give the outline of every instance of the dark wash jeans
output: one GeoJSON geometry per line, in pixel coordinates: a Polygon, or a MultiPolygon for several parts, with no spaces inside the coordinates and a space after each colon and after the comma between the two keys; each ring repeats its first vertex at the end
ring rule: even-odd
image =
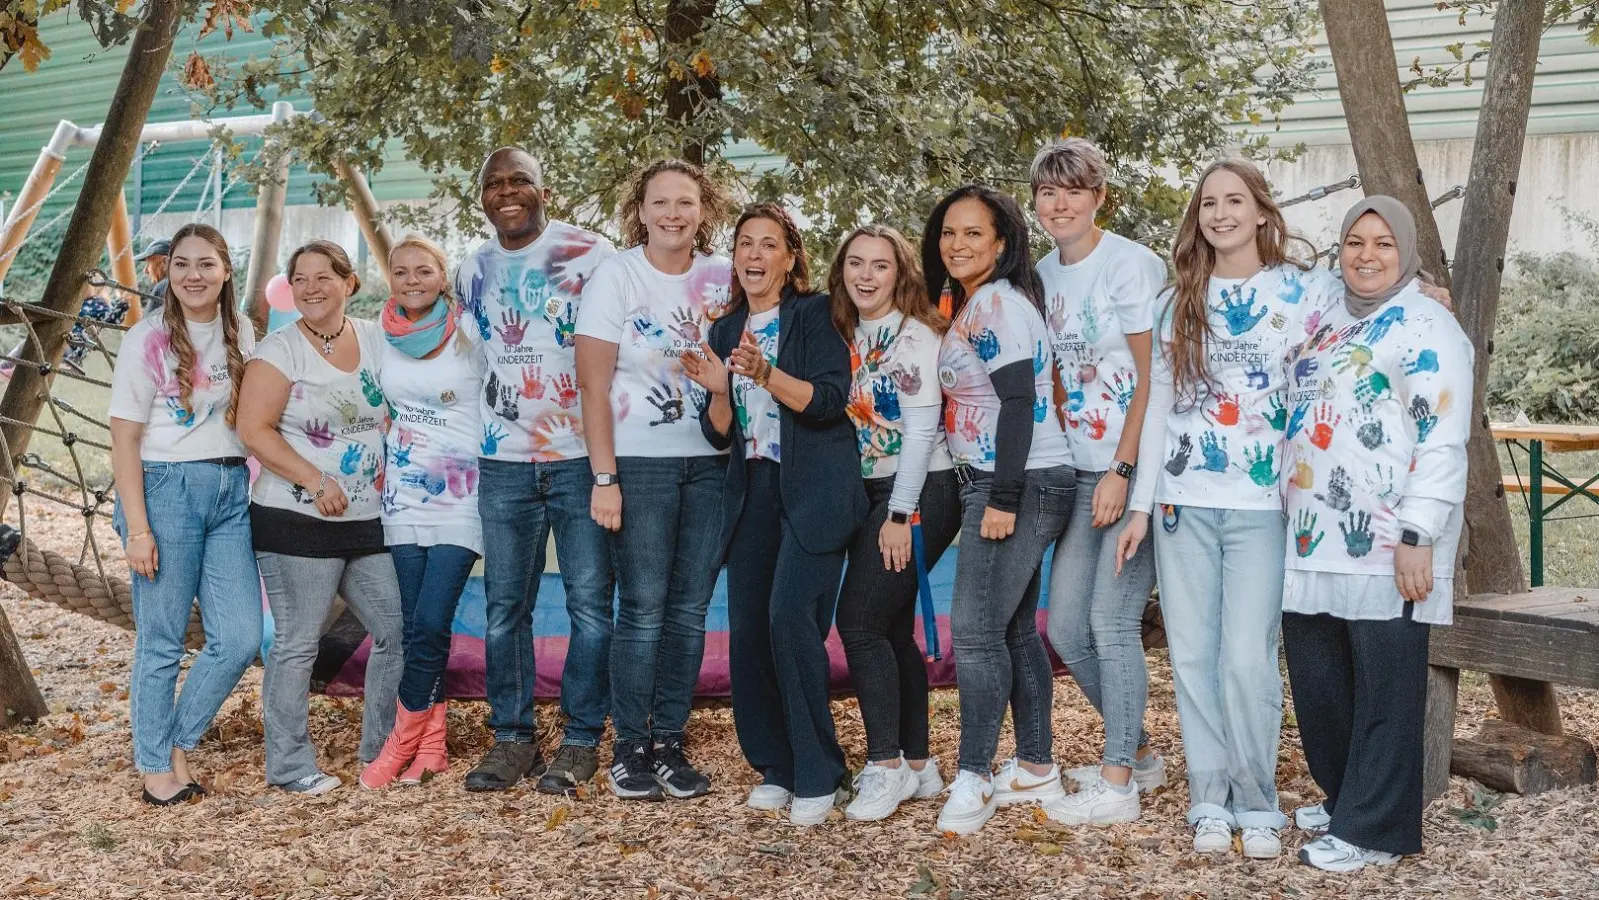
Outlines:
{"type": "MultiPolygon", "coordinates": [[[[728,582],[732,699],[735,727],[746,761],[770,783],[793,791],[799,798],[831,795],[848,774],[842,749],[837,742],[829,701],[829,659],[824,642],[831,626],[845,550],[814,554],[803,549],[784,514],[779,487],[780,465],[763,459],[746,462],[746,496],[728,553],[728,582]]],[[[815,502],[833,502],[831,498],[817,497],[815,502]]]]}
{"type": "Polygon", "coordinates": [[[632,742],[681,740],[684,734],[704,653],[705,621],[718,570],[726,455],[659,458],[621,456],[616,460],[622,495],[622,529],[607,536],[616,568],[620,598],[617,621],[610,649],[611,703],[617,742],[632,742]]]}
{"type": "Polygon", "coordinates": [[[572,631],[562,677],[561,706],[568,719],[562,743],[594,747],[602,736],[607,712],[609,647],[612,627],[614,584],[605,531],[590,516],[591,469],[587,458],[549,462],[510,462],[480,458],[479,513],[484,533],[486,616],[486,688],[491,707],[490,724],[496,740],[530,744],[535,739],[533,611],[545,563],[547,538],[553,529],[572,631]]]}
{"type": "Polygon", "coordinates": [[[952,636],[961,709],[960,768],[987,776],[991,771],[1007,703],[1013,714],[1018,759],[1043,766],[1052,763],[1052,669],[1035,621],[1040,589],[1040,566],[1045,550],[1060,537],[1069,519],[1075,495],[1075,472],[1069,465],[1027,470],[1013,534],[1001,540],[987,540],[979,534],[993,479],[992,473],[961,468],[963,520],[951,616],[952,636]]]}
{"type": "Polygon", "coordinates": [[[451,645],[452,627],[461,594],[478,557],[477,553],[467,548],[449,544],[426,545],[402,544],[389,547],[399,584],[404,630],[404,666],[399,689],[399,701],[410,712],[421,712],[444,699],[444,681],[451,645]]]}
{"type": "MultiPolygon", "coordinates": [[[[879,534],[887,518],[894,477],[866,479],[865,486],[870,506],[869,517],[853,541],[837,609],[837,624],[866,731],[868,761],[878,762],[897,758],[926,759],[929,755],[928,679],[924,657],[914,638],[919,588],[914,564],[897,573],[885,568],[879,546],[879,534]]],[[[953,470],[929,472],[918,501],[927,569],[934,567],[960,529],[961,515],[958,481],[953,470]]]]}

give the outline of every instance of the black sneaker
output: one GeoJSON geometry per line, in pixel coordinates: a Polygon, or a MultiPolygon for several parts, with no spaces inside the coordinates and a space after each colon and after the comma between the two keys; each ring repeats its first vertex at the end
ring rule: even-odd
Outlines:
{"type": "Polygon", "coordinates": [[[618,741],[613,752],[614,761],[608,773],[609,786],[617,797],[623,799],[659,801],[663,799],[662,789],[655,776],[651,756],[647,744],[643,742],[622,743],[618,741]]]}
{"type": "Polygon", "coordinates": [[[562,744],[546,772],[539,780],[537,788],[540,792],[559,795],[564,795],[575,790],[580,785],[585,784],[593,778],[597,770],[597,753],[594,747],[562,744]]]}
{"type": "Polygon", "coordinates": [[[710,779],[695,768],[685,755],[682,739],[676,739],[655,745],[653,752],[655,777],[664,791],[673,798],[686,799],[704,795],[710,791],[710,779]]]}
{"type": "Polygon", "coordinates": [[[541,750],[536,743],[519,743],[497,740],[491,749],[474,769],[469,772],[465,779],[465,790],[473,792],[500,791],[509,789],[524,777],[537,778],[544,773],[546,766],[541,750]]]}

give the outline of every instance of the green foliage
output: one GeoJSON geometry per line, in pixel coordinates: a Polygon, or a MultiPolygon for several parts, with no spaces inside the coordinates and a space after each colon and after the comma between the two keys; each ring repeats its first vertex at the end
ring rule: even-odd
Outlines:
{"type": "Polygon", "coordinates": [[[1492,792],[1472,782],[1470,804],[1466,807],[1450,807],[1448,811],[1450,815],[1470,826],[1493,832],[1497,830],[1498,824],[1494,812],[1501,804],[1503,800],[1502,796],[1492,792]]]}
{"type": "Polygon", "coordinates": [[[1497,418],[1510,418],[1520,411],[1536,422],[1599,422],[1599,263],[1568,252],[1549,255],[1520,254],[1514,258],[1515,276],[1504,283],[1495,331],[1495,350],[1490,368],[1488,406],[1497,418]]]}
{"type": "MultiPolygon", "coordinates": [[[[255,102],[277,91],[310,94],[321,119],[299,119],[286,128],[296,152],[323,173],[340,153],[376,172],[391,140],[434,177],[434,200],[469,232],[482,227],[473,178],[486,152],[508,143],[526,146],[543,160],[557,216],[603,229],[614,220],[620,184],[634,165],[665,155],[699,155],[737,184],[744,199],[785,199],[805,213],[822,244],[863,220],[879,219],[915,230],[939,193],[971,179],[1000,184],[1026,197],[1027,165],[1038,146],[1062,133],[1091,137],[1107,151],[1116,174],[1107,226],[1136,237],[1156,233],[1180,215],[1181,181],[1239,139],[1237,125],[1270,121],[1308,81],[1307,44],[1315,4],[1305,0],[1258,4],[1202,0],[1133,5],[1010,0],[824,2],[820,0],[581,0],[573,3],[421,2],[417,0],[265,0],[257,5],[262,34],[275,36],[276,50],[266,57],[215,68],[209,103],[255,102]],[[785,164],[761,171],[737,161],[761,152],[779,155],[785,164]]],[[[343,200],[331,178],[320,190],[324,203],[343,200]]],[[[1264,137],[1244,141],[1244,152],[1265,153],[1264,137]]]]}

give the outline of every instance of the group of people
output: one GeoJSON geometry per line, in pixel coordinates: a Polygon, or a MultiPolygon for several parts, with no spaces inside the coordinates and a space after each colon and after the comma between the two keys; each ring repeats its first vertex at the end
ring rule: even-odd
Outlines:
{"type": "Polygon", "coordinates": [[[273,617],[263,694],[267,781],[288,791],[319,795],[341,783],[319,769],[307,726],[311,666],[336,594],[371,632],[360,756],[363,788],[416,783],[447,768],[444,677],[457,598],[481,556],[487,606],[486,679],[494,746],[465,777],[467,791],[500,791],[532,778],[541,792],[566,793],[595,778],[607,717],[615,734],[605,781],[619,799],[693,798],[712,789],[684,743],[714,581],[727,566],[733,718],[744,757],[761,778],[746,803],[815,826],[846,800],[846,819],[882,820],[908,800],[943,797],[939,831],[976,833],[1000,806],[1031,803],[1067,825],[1135,821],[1141,793],[1166,783],[1165,764],[1143,727],[1147,687],[1141,616],[1158,580],[1180,717],[1196,852],[1281,853],[1275,777],[1282,702],[1277,653],[1282,636],[1307,761],[1327,800],[1295,814],[1300,827],[1320,833],[1299,855],[1320,868],[1346,872],[1421,851],[1421,724],[1428,625],[1449,623],[1472,385],[1472,347],[1445,307],[1422,287],[1412,217],[1398,201],[1372,196],[1350,210],[1341,233],[1339,277],[1299,260],[1265,179],[1251,163],[1225,159],[1202,172],[1178,230],[1171,267],[1144,246],[1099,228],[1108,164],[1093,143],[1074,138],[1044,146],[1031,166],[1033,213],[1055,245],[1034,263],[1027,215],[1009,195],[975,184],[952,191],[927,216],[919,248],[889,225],[865,224],[842,238],[826,274],[813,273],[801,230],[782,205],[752,204],[731,221],[731,259],[713,252],[733,215],[726,189],[697,165],[669,158],[640,168],[622,192],[623,250],[594,233],[550,218],[538,160],[515,147],[491,153],[479,174],[482,208],[495,234],[454,268],[433,242],[408,236],[388,256],[391,295],[377,322],[345,316],[360,281],[343,249],[323,240],[300,246],[287,264],[299,321],[258,339],[239,313],[226,241],[207,225],[187,225],[171,239],[167,303],[125,337],[111,403],[118,526],[135,579],[134,745],[147,803],[176,804],[204,793],[186,759],[261,643],[258,573],[273,617]],[[960,540],[950,620],[960,701],[959,769],[947,785],[929,750],[928,672],[914,636],[918,579],[960,540]],[[565,734],[550,760],[536,742],[532,613],[552,532],[572,626],[561,689],[565,734]],[[1048,640],[1105,724],[1102,760],[1064,773],[1052,753],[1052,665],[1036,622],[1049,547],[1048,640]],[[867,734],[867,761],[852,784],[829,704],[827,634],[837,623],[867,734]],[[198,596],[207,641],[174,702],[186,621],[198,596]],[[1014,725],[1015,755],[995,762],[1007,709],[1014,725]]]}

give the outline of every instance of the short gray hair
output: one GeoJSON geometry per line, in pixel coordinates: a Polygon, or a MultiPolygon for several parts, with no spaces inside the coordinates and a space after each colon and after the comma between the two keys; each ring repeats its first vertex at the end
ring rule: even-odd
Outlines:
{"type": "Polygon", "coordinates": [[[1101,150],[1092,142],[1079,136],[1051,142],[1039,150],[1032,161],[1030,174],[1032,191],[1035,196],[1042,187],[1054,186],[1098,191],[1106,187],[1108,176],[1108,164],[1101,150]]]}

